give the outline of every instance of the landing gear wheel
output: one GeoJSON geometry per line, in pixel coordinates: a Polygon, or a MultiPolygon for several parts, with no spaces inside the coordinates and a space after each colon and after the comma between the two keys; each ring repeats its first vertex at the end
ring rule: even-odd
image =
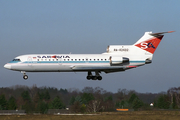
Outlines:
{"type": "Polygon", "coordinates": [[[29,76],[25,75],[22,77],[26,80],[29,78],[27,77],[29,76]]]}
{"type": "Polygon", "coordinates": [[[91,76],[87,76],[87,78],[89,81],[92,77],[91,76]]]}
{"type": "Polygon", "coordinates": [[[97,76],[92,76],[92,80],[97,80],[97,76]]]}
{"type": "Polygon", "coordinates": [[[95,71],[95,76],[92,75],[91,71],[88,71],[88,74],[86,78],[89,80],[102,80],[102,78],[99,73],[101,72],[99,71],[95,71]]]}
{"type": "Polygon", "coordinates": [[[97,77],[98,80],[102,80],[102,77],[100,76],[97,77]]]}

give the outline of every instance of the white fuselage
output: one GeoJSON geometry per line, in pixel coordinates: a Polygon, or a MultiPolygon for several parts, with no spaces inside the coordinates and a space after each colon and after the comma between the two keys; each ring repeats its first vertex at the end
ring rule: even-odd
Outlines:
{"type": "MultiPolygon", "coordinates": [[[[150,57],[148,54],[144,56],[137,55],[133,55],[132,56],[130,46],[127,46],[128,51],[120,51],[115,53],[111,53],[95,54],[32,54],[19,56],[17,57],[12,61],[6,64],[6,68],[7,66],[12,70],[18,71],[35,72],[62,72],[81,71],[103,71],[107,73],[113,71],[113,70],[118,71],[123,71],[127,69],[140,66],[145,64],[145,60],[150,57]],[[128,58],[128,63],[124,64],[122,58],[128,58]]],[[[137,50],[133,50],[136,51],[140,48],[136,47],[137,50]]]]}

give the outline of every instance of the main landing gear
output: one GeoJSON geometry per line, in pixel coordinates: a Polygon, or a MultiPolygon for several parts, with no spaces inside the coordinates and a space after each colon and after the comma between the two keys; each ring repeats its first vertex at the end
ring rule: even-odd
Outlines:
{"type": "Polygon", "coordinates": [[[21,71],[22,74],[23,72],[23,79],[26,80],[28,79],[28,76],[27,76],[25,71],[21,71]]]}
{"type": "Polygon", "coordinates": [[[88,71],[87,79],[89,80],[93,79],[91,80],[102,80],[102,77],[100,76],[98,71],[95,71],[95,76],[92,75],[91,71],[88,71]]]}

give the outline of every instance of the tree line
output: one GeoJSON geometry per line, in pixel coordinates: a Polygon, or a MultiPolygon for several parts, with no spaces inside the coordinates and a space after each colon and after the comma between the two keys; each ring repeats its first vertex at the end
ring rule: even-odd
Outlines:
{"type": "Polygon", "coordinates": [[[78,89],[64,89],[60,88],[60,89],[52,87],[38,87],[34,84],[32,87],[17,85],[10,87],[0,88],[0,110],[24,110],[28,113],[40,113],[44,114],[47,113],[48,109],[62,109],[69,108],[71,112],[78,113],[87,113],[109,111],[114,111],[118,108],[122,108],[138,110],[142,110],[165,109],[180,109],[180,87],[176,88],[170,88],[167,92],[155,93],[139,93],[133,90],[122,89],[118,89],[116,93],[109,92],[99,87],[84,87],[81,91],[78,89]],[[150,106],[150,102],[154,104],[154,107],[150,106]]]}

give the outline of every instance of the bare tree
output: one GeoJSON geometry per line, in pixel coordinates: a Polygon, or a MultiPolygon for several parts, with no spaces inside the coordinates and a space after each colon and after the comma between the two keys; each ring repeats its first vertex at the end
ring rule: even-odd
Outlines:
{"type": "Polygon", "coordinates": [[[174,107],[175,105],[175,103],[177,107],[180,108],[180,87],[176,88],[175,86],[174,88],[170,88],[167,92],[167,93],[170,98],[171,103],[174,107]]]}
{"type": "Polygon", "coordinates": [[[92,100],[92,102],[91,100],[87,106],[87,111],[90,112],[98,112],[103,109],[102,102],[102,100],[92,100]]]}

